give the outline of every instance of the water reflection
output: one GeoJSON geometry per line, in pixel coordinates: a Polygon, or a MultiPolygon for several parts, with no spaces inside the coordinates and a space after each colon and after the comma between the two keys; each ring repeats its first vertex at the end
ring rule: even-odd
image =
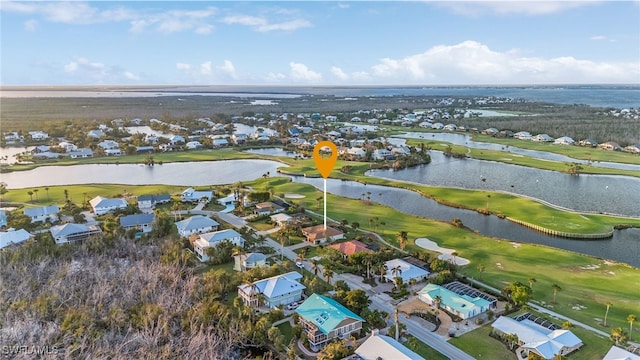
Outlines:
{"type": "MultiPolygon", "coordinates": [[[[327,191],[333,194],[354,199],[361,199],[369,192],[371,201],[386,205],[405,213],[445,221],[450,221],[454,218],[460,218],[464,225],[485,235],[514,241],[539,244],[626,263],[640,267],[640,229],[629,229],[615,231],[612,238],[603,240],[575,240],[548,236],[493,216],[486,216],[470,210],[458,209],[442,205],[415,192],[409,190],[331,179],[327,179],[327,191]]],[[[317,178],[293,177],[293,181],[310,184],[321,190],[323,186],[323,179],[317,178]]]]}
{"type": "Polygon", "coordinates": [[[604,175],[581,175],[577,176],[553,171],[549,171],[502,163],[472,159],[457,159],[444,156],[442,152],[431,151],[432,162],[428,165],[397,171],[376,170],[366,173],[371,176],[407,181],[436,186],[455,187],[471,189],[507,191],[540,199],[564,208],[585,212],[600,212],[630,216],[640,216],[637,194],[640,194],[640,178],[604,175]]]}

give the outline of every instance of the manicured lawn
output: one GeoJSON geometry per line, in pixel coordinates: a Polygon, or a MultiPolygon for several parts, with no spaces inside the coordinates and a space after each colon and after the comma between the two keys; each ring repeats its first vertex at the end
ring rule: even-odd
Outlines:
{"type": "Polygon", "coordinates": [[[449,340],[449,343],[459,348],[467,353],[477,359],[499,359],[503,360],[512,359],[517,359],[515,353],[509,350],[508,347],[498,340],[490,336],[491,328],[488,324],[456,338],[449,340]]]}
{"type": "Polygon", "coordinates": [[[448,360],[449,358],[443,355],[434,349],[425,344],[413,336],[408,334],[408,340],[403,344],[408,348],[416,353],[426,359],[433,360],[448,360]]]}
{"type": "Polygon", "coordinates": [[[285,345],[290,343],[292,338],[293,338],[293,332],[291,324],[288,321],[276,326],[280,329],[281,334],[285,337],[285,342],[284,340],[285,345]]]}

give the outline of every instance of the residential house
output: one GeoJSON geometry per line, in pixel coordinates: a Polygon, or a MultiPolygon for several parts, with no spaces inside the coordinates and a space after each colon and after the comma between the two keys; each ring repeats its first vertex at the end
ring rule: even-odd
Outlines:
{"type": "Polygon", "coordinates": [[[33,235],[28,232],[24,229],[14,230],[16,229],[8,229],[8,231],[0,231],[0,249],[7,247],[13,244],[18,244],[30,239],[33,235]]]}
{"type": "Polygon", "coordinates": [[[115,149],[119,149],[120,145],[118,142],[111,140],[105,140],[97,144],[100,147],[105,150],[115,149]]]}
{"type": "Polygon", "coordinates": [[[283,227],[287,225],[292,221],[292,217],[286,214],[282,213],[278,213],[270,216],[270,219],[278,225],[276,226],[283,227]]]}
{"type": "Polygon", "coordinates": [[[259,253],[253,253],[242,254],[234,256],[234,270],[243,272],[249,269],[260,267],[264,267],[269,265],[266,259],[266,255],[259,253]]]}
{"type": "Polygon", "coordinates": [[[519,321],[506,316],[501,316],[491,325],[497,334],[513,334],[517,335],[519,343],[524,352],[524,358],[531,352],[545,359],[552,359],[557,355],[565,356],[581,347],[584,343],[569,330],[548,328],[540,325],[526,318],[519,321]]]}
{"type": "Polygon", "coordinates": [[[366,245],[361,242],[357,240],[351,240],[349,241],[343,242],[330,245],[329,247],[337,250],[344,254],[346,258],[347,257],[352,255],[358,252],[366,252],[371,253],[372,251],[366,245]]]}
{"type": "Polygon", "coordinates": [[[409,349],[398,341],[390,336],[381,335],[375,330],[355,351],[355,355],[346,359],[351,360],[378,360],[382,359],[405,360],[423,360],[423,357],[409,349]]]}
{"type": "Polygon", "coordinates": [[[8,132],[4,133],[4,138],[7,144],[13,144],[17,142],[24,142],[24,136],[20,135],[16,132],[15,131],[13,132],[8,132]]]}
{"type": "Polygon", "coordinates": [[[104,150],[105,154],[105,155],[110,156],[118,156],[123,155],[123,153],[121,149],[117,148],[113,149],[104,150]]]}
{"type": "Polygon", "coordinates": [[[153,146],[140,146],[136,147],[136,153],[150,153],[155,151],[153,150],[155,150],[153,146]]]}
{"type": "Polygon", "coordinates": [[[188,188],[182,192],[181,197],[182,202],[198,202],[206,199],[207,202],[212,200],[213,196],[213,191],[198,191],[192,188],[188,188]]]}
{"type": "Polygon", "coordinates": [[[372,159],[377,161],[386,160],[392,160],[394,157],[393,153],[390,150],[386,149],[377,149],[373,151],[372,155],[372,159]]]}
{"type": "Polygon", "coordinates": [[[521,140],[530,140],[532,139],[532,135],[527,131],[518,131],[520,132],[516,132],[513,136],[513,138],[521,140]]]}
{"type": "Polygon", "coordinates": [[[96,196],[96,197],[90,200],[89,203],[91,206],[95,215],[102,215],[120,209],[125,209],[128,204],[124,199],[118,198],[105,198],[100,196],[96,196]]]}
{"type": "Polygon", "coordinates": [[[78,147],[76,145],[66,141],[63,141],[59,143],[58,146],[59,147],[65,150],[65,152],[70,153],[76,151],[78,151],[78,147]]]}
{"type": "Polygon", "coordinates": [[[359,160],[364,159],[366,155],[366,151],[363,148],[359,147],[353,147],[346,149],[343,153],[357,160],[359,160]]]}
{"type": "Polygon", "coordinates": [[[574,145],[575,143],[574,139],[570,138],[572,137],[565,136],[563,136],[556,139],[555,138],[554,144],[565,145],[574,145]]]}
{"type": "Polygon", "coordinates": [[[73,223],[68,223],[63,225],[52,226],[49,230],[54,239],[57,244],[61,244],[85,240],[89,238],[102,232],[98,226],[94,225],[77,224],[73,223]]]}
{"type": "Polygon", "coordinates": [[[56,205],[49,206],[34,208],[29,208],[24,210],[24,214],[30,217],[31,223],[40,222],[46,222],[48,219],[50,222],[54,222],[58,220],[59,207],[56,205]]]}
{"type": "Polygon", "coordinates": [[[145,195],[137,197],[138,205],[139,209],[153,209],[156,204],[167,203],[171,201],[171,194],[161,194],[159,195],[145,195]]]}
{"type": "Polygon", "coordinates": [[[412,264],[402,259],[393,259],[385,262],[386,271],[385,278],[390,281],[394,281],[395,277],[400,277],[405,283],[411,280],[420,281],[425,280],[429,275],[429,271],[412,264]]]}
{"type": "Polygon", "coordinates": [[[482,131],[482,135],[483,134],[490,136],[496,136],[499,132],[499,130],[495,128],[491,127],[493,128],[488,128],[482,131]]]}
{"type": "Polygon", "coordinates": [[[442,286],[434,284],[427,284],[423,289],[418,292],[418,298],[426,303],[437,307],[439,301],[439,307],[463,319],[468,319],[481,314],[494,307],[492,300],[493,298],[476,290],[471,288],[468,294],[463,292],[460,294],[450,290],[442,286]]]}
{"type": "Polygon", "coordinates": [[[338,339],[349,338],[351,333],[356,333],[360,331],[365,320],[347,308],[331,298],[313,293],[295,311],[299,316],[300,325],[305,333],[310,345],[312,351],[318,351],[322,348],[330,341],[334,339],[338,339]]]}
{"type": "Polygon", "coordinates": [[[255,209],[254,207],[253,213],[259,216],[272,214],[281,212],[285,209],[284,208],[272,202],[260,202],[262,203],[255,204],[255,209]]]}
{"type": "Polygon", "coordinates": [[[325,243],[327,240],[332,241],[340,240],[344,238],[344,233],[337,229],[327,226],[325,230],[323,224],[304,228],[303,227],[302,232],[308,242],[315,244],[325,243]]]}
{"type": "Polygon", "coordinates": [[[588,147],[597,147],[598,145],[598,144],[595,140],[591,139],[582,139],[584,140],[580,140],[578,144],[581,146],[588,147]]]}
{"type": "Polygon", "coordinates": [[[531,140],[535,142],[553,142],[554,140],[554,138],[553,138],[547,134],[539,134],[532,137],[531,140]]]}
{"type": "Polygon", "coordinates": [[[303,291],[307,288],[298,281],[304,277],[299,273],[295,271],[256,281],[250,284],[243,284],[238,286],[238,294],[245,304],[253,307],[264,306],[271,308],[287,305],[301,300],[303,295],[303,291]]]}
{"type": "Polygon", "coordinates": [[[608,141],[597,145],[598,148],[601,149],[611,151],[620,151],[622,150],[621,146],[617,143],[612,141],[608,141]]]}
{"type": "Polygon", "coordinates": [[[233,140],[236,145],[240,145],[244,144],[247,140],[248,138],[247,134],[239,133],[231,135],[231,139],[233,140]]]}
{"type": "Polygon", "coordinates": [[[93,129],[95,130],[90,130],[87,134],[88,137],[97,138],[103,137],[106,135],[102,130],[98,129],[93,129]]]}
{"type": "Polygon", "coordinates": [[[32,155],[33,159],[56,159],[60,158],[60,154],[47,151],[48,152],[42,152],[36,153],[32,155]]]}
{"type": "Polygon", "coordinates": [[[217,246],[220,242],[227,241],[234,245],[242,247],[244,244],[244,240],[238,232],[232,229],[228,229],[224,230],[216,231],[200,234],[194,243],[194,249],[196,254],[200,261],[204,262],[210,259],[207,253],[207,249],[217,246]]]}
{"type": "Polygon", "coordinates": [[[198,141],[191,141],[185,144],[186,148],[192,150],[201,148],[204,146],[198,141]]]}
{"type": "Polygon", "coordinates": [[[93,152],[91,149],[87,148],[82,148],[75,151],[68,152],[68,155],[72,158],[84,158],[93,157],[93,152]]]}
{"type": "Polygon", "coordinates": [[[142,214],[136,214],[120,217],[120,225],[126,230],[135,229],[139,230],[144,233],[152,232],[153,228],[153,225],[155,221],[155,214],[151,213],[146,213],[142,214]]]}
{"type": "Polygon", "coordinates": [[[216,221],[208,217],[201,215],[195,215],[191,217],[181,221],[175,223],[178,230],[179,235],[186,237],[195,234],[200,234],[209,232],[217,230],[220,224],[216,221]]]}
{"type": "Polygon", "coordinates": [[[33,154],[49,152],[51,148],[50,146],[46,145],[41,145],[34,147],[34,149],[32,151],[33,154]]]}
{"type": "Polygon", "coordinates": [[[40,131],[29,131],[29,135],[31,136],[32,140],[36,141],[40,141],[45,140],[49,138],[49,136],[47,133],[40,131]]]}
{"type": "Polygon", "coordinates": [[[640,360],[640,355],[631,352],[613,345],[612,345],[608,352],[602,360],[640,360]]]}
{"type": "Polygon", "coordinates": [[[448,124],[443,127],[444,132],[445,131],[456,131],[457,129],[457,125],[453,124],[448,124]]]}
{"type": "Polygon", "coordinates": [[[186,142],[184,137],[179,135],[171,135],[169,138],[169,140],[171,145],[183,144],[186,142]]]}
{"type": "Polygon", "coordinates": [[[227,139],[225,138],[217,138],[212,140],[212,145],[215,147],[225,147],[229,145],[229,143],[227,139]]]}
{"type": "Polygon", "coordinates": [[[632,145],[626,146],[623,150],[626,152],[637,154],[640,154],[640,144],[636,144],[638,145],[632,145]]]}

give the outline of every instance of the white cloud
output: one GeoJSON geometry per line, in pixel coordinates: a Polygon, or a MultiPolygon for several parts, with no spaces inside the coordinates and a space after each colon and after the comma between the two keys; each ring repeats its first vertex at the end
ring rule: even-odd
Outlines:
{"type": "Polygon", "coordinates": [[[101,71],[105,68],[104,64],[97,62],[92,62],[87,59],[83,57],[76,57],[76,58],[64,66],[65,71],[69,73],[73,73],[77,71],[101,71]]]}
{"type": "Polygon", "coordinates": [[[212,62],[210,61],[209,61],[202,63],[200,66],[200,74],[203,75],[211,75],[212,73],[212,66],[211,68],[212,62]]]}
{"type": "Polygon", "coordinates": [[[606,36],[600,35],[596,35],[598,36],[594,36],[590,37],[590,40],[606,40],[607,38],[606,36]]]}
{"type": "Polygon", "coordinates": [[[441,45],[433,47],[422,53],[396,59],[386,57],[371,67],[371,82],[376,83],[446,84],[517,84],[540,83],[627,83],[631,79],[639,79],[640,69],[637,63],[616,63],[598,62],[567,57],[560,57],[548,59],[537,57],[523,57],[516,49],[498,53],[485,45],[474,41],[466,41],[455,45],[441,45]]]}
{"type": "Polygon", "coordinates": [[[342,9],[346,9],[350,7],[350,4],[344,3],[338,3],[338,7],[342,9]]]}
{"type": "Polygon", "coordinates": [[[344,72],[341,68],[334,66],[332,66],[330,70],[331,70],[332,74],[341,80],[347,80],[349,77],[349,75],[344,72]]]}
{"type": "Polygon", "coordinates": [[[322,76],[320,73],[310,70],[305,64],[293,62],[289,62],[290,70],[290,78],[295,81],[302,82],[317,82],[322,80],[322,76]]]}
{"type": "Polygon", "coordinates": [[[29,20],[25,21],[24,26],[26,31],[32,32],[36,31],[36,30],[38,23],[36,20],[30,19],[32,20],[29,20]]]}
{"type": "Polygon", "coordinates": [[[276,82],[280,82],[286,79],[287,77],[286,75],[281,73],[277,73],[269,72],[265,78],[264,77],[265,82],[270,83],[276,82]]]}
{"type": "MultiPolygon", "coordinates": [[[[116,65],[107,65],[101,62],[93,61],[85,57],[75,57],[70,61],[61,67],[65,73],[65,82],[76,84],[119,84],[136,83],[143,78],[131,71],[122,68],[116,65]]],[[[50,70],[55,72],[55,69],[50,70]]]]}
{"type": "Polygon", "coordinates": [[[543,0],[527,1],[515,1],[504,0],[500,1],[441,1],[429,2],[439,6],[448,8],[458,14],[470,16],[479,16],[486,13],[494,13],[504,15],[509,14],[542,15],[561,12],[575,8],[594,4],[598,2],[593,0],[579,1],[547,1],[543,0]]]}
{"type": "Polygon", "coordinates": [[[222,73],[234,79],[235,79],[239,76],[237,76],[235,67],[231,61],[229,60],[224,60],[223,64],[217,67],[219,69],[223,72],[222,73]]]}
{"type": "Polygon", "coordinates": [[[186,63],[176,63],[176,68],[179,70],[184,71],[189,70],[191,69],[191,65],[186,63]]]}
{"type": "Polygon", "coordinates": [[[140,77],[137,75],[131,72],[127,71],[126,70],[123,74],[127,79],[132,80],[140,80],[140,77]]]}
{"type": "Polygon", "coordinates": [[[206,23],[217,11],[215,7],[208,7],[204,9],[187,11],[183,10],[170,10],[165,12],[142,16],[131,21],[130,31],[135,32],[140,32],[150,27],[165,34],[192,30],[196,33],[205,35],[211,33],[214,29],[213,25],[206,23]]]}
{"type": "Polygon", "coordinates": [[[287,31],[292,31],[300,28],[311,27],[312,25],[309,21],[302,19],[296,19],[284,22],[276,23],[270,23],[267,18],[247,15],[234,15],[225,17],[222,22],[230,25],[235,24],[247,26],[252,28],[256,31],[263,32],[267,32],[276,30],[287,31]]]}

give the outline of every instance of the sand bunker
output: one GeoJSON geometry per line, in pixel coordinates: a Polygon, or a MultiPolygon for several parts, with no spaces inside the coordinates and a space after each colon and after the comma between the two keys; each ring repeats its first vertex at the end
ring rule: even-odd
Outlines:
{"type": "Polygon", "coordinates": [[[294,199],[301,199],[307,197],[305,196],[300,194],[296,194],[290,193],[292,194],[285,194],[284,196],[285,198],[294,199]]]}
{"type": "MultiPolygon", "coordinates": [[[[435,251],[441,253],[438,257],[438,259],[450,261],[454,258],[451,254],[456,250],[451,249],[443,248],[439,246],[434,242],[426,238],[419,238],[414,241],[416,245],[428,250],[435,251]]],[[[455,255],[455,264],[460,266],[469,264],[470,262],[469,260],[455,255]]]]}

